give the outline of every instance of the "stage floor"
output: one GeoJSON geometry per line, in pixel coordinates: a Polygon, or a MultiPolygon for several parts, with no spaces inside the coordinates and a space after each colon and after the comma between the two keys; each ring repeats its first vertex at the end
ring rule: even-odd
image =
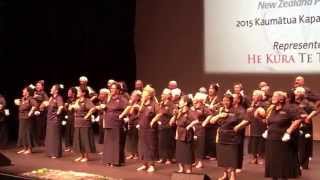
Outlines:
{"type": "MultiPolygon", "coordinates": [[[[151,174],[144,172],[137,172],[136,168],[140,165],[138,160],[128,160],[124,166],[120,167],[107,167],[102,165],[100,155],[96,154],[91,155],[92,160],[86,163],[76,163],[72,160],[77,156],[70,152],[64,154],[63,158],[55,159],[49,159],[44,153],[44,147],[36,148],[34,153],[31,155],[16,155],[17,149],[15,148],[0,150],[3,154],[10,158],[14,165],[5,167],[0,167],[0,172],[15,174],[19,174],[42,168],[65,170],[70,170],[91,173],[116,178],[132,180],[141,180],[145,179],[160,180],[170,179],[172,173],[178,169],[176,164],[169,165],[157,164],[156,167],[157,171],[155,173],[151,174]]],[[[247,154],[244,159],[244,171],[237,175],[239,180],[264,180],[264,165],[255,165],[249,164],[250,158],[247,154]]],[[[302,176],[298,179],[309,180],[320,180],[320,142],[314,142],[314,156],[311,162],[310,169],[302,171],[302,176]]],[[[216,179],[222,175],[222,169],[218,167],[216,161],[205,160],[205,167],[199,170],[194,168],[194,172],[199,173],[205,173],[211,177],[211,179],[216,179]]],[[[97,149],[101,149],[101,145],[98,145],[97,149]]]]}

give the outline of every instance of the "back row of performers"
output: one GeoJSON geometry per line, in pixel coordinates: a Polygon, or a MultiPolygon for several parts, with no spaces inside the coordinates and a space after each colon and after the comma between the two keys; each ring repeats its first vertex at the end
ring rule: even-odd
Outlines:
{"type": "MultiPolygon", "coordinates": [[[[265,176],[277,179],[295,178],[301,175],[301,168],[308,169],[309,160],[312,156],[312,118],[318,113],[318,98],[309,88],[305,87],[303,77],[299,76],[294,80],[294,87],[287,92],[277,91],[271,93],[269,85],[265,82],[259,83],[259,87],[253,91],[251,101],[243,92],[241,83],[235,83],[232,91],[228,90],[220,100],[217,95],[219,84],[211,84],[207,89],[203,87],[194,95],[184,95],[178,87],[176,81],[170,81],[168,87],[163,90],[159,102],[155,96],[155,90],[149,85],[144,86],[141,80],[136,80],[135,89],[129,97],[124,83],[110,80],[107,88],[102,88],[98,95],[87,85],[88,79],[83,76],[79,78],[80,86],[69,88],[66,101],[60,94],[62,86],[57,84],[52,86],[49,98],[44,91],[44,81],[36,82],[36,88],[29,86],[23,89],[21,98],[14,101],[19,108],[19,125],[18,146],[24,148],[17,154],[30,154],[34,146],[45,144],[47,155],[52,158],[58,158],[62,156],[62,137],[64,136],[66,151],[72,150],[80,155],[75,162],[85,162],[89,160],[88,154],[96,152],[94,137],[92,126],[92,120],[99,121],[100,129],[99,143],[103,144],[102,163],[108,166],[122,166],[125,161],[125,151],[128,159],[140,159],[142,164],[136,171],[155,172],[155,162],[170,164],[175,160],[178,165],[178,172],[192,173],[192,167],[203,168],[203,159],[208,158],[212,160],[217,159],[218,166],[224,168],[224,175],[219,179],[236,179],[236,170],[242,168],[245,131],[245,127],[249,125],[249,145],[248,149],[253,158],[251,163],[260,164],[265,163],[265,176]],[[66,126],[65,134],[61,133],[62,124],[66,126]]],[[[2,123],[5,115],[5,99],[0,97],[0,123],[2,123]]]]}

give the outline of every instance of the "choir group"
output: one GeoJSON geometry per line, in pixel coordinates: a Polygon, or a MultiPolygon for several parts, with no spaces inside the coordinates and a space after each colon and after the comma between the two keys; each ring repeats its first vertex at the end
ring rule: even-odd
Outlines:
{"type": "MultiPolygon", "coordinates": [[[[252,155],[251,164],[265,164],[265,177],[276,179],[296,178],[301,176],[301,169],[309,169],[309,161],[312,156],[312,120],[319,110],[319,97],[310,89],[304,85],[304,78],[298,75],[291,90],[271,92],[270,85],[266,82],[260,82],[250,97],[245,94],[241,83],[234,83],[232,90],[226,91],[222,97],[218,97],[219,83],[211,84],[207,87],[202,87],[194,94],[187,94],[180,90],[176,81],[170,81],[167,88],[163,89],[161,97],[157,99],[155,89],[150,85],[146,85],[140,80],[135,81],[135,89],[129,94],[125,83],[109,80],[107,86],[97,93],[89,86],[87,77],[83,76],[79,78],[79,85],[68,89],[65,98],[62,93],[63,85],[59,84],[52,85],[49,97],[44,90],[44,80],[37,81],[35,86],[29,85],[23,89],[21,98],[15,99],[14,103],[18,106],[19,127],[17,144],[21,149],[18,154],[31,154],[34,147],[44,145],[47,155],[52,158],[62,158],[63,151],[71,151],[79,155],[74,162],[88,162],[90,153],[96,153],[95,137],[93,127],[93,122],[99,124],[99,130],[98,143],[103,144],[102,159],[103,164],[111,167],[124,165],[126,159],[139,159],[141,165],[136,171],[156,172],[156,163],[177,164],[179,173],[192,173],[192,168],[204,168],[203,159],[217,160],[218,166],[223,168],[224,172],[219,180],[236,180],[236,173],[241,172],[243,161],[245,136],[249,135],[248,153],[252,155]]],[[[4,127],[5,118],[9,115],[4,97],[0,95],[0,143],[5,143],[5,137],[8,130],[4,127]]]]}

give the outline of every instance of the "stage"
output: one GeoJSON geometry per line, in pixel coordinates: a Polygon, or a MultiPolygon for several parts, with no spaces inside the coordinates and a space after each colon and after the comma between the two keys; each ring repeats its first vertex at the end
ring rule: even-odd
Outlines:
{"type": "MultiPolygon", "coordinates": [[[[35,152],[31,155],[20,155],[16,154],[17,150],[12,144],[13,148],[1,150],[3,154],[10,158],[13,164],[12,166],[0,167],[0,172],[8,173],[18,175],[41,168],[55,169],[60,170],[68,170],[91,173],[110,177],[118,179],[139,180],[148,179],[159,180],[170,179],[172,173],[177,170],[177,165],[175,164],[170,165],[156,164],[157,171],[155,173],[151,174],[144,172],[137,172],[136,168],[140,165],[138,160],[128,160],[124,166],[120,167],[108,167],[101,164],[100,155],[96,154],[91,155],[91,161],[84,163],[76,163],[72,160],[77,157],[75,154],[70,152],[64,153],[63,157],[59,159],[49,159],[44,153],[44,148],[42,147],[34,149],[35,152]]],[[[250,158],[247,154],[244,159],[244,170],[238,175],[238,179],[249,180],[264,180],[264,165],[255,165],[249,164],[250,158]]],[[[298,179],[309,180],[313,180],[320,179],[320,142],[314,142],[314,156],[311,162],[310,169],[302,171],[302,176],[298,179]]],[[[202,169],[193,169],[195,173],[206,173],[212,179],[216,179],[222,175],[222,169],[217,167],[216,161],[205,160],[205,167],[202,169]]],[[[101,145],[98,145],[98,150],[101,149],[101,145]]]]}

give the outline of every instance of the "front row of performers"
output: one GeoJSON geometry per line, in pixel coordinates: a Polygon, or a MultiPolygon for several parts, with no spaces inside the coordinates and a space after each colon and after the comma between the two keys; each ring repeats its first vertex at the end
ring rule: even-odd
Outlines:
{"type": "MultiPolygon", "coordinates": [[[[155,172],[155,162],[169,164],[176,162],[178,166],[177,172],[192,173],[192,167],[203,168],[203,159],[208,158],[212,160],[216,158],[218,166],[224,168],[224,173],[220,180],[236,179],[236,169],[242,169],[245,129],[249,125],[249,141],[248,150],[253,158],[251,163],[258,164],[265,163],[265,176],[275,179],[295,178],[301,176],[301,169],[308,169],[309,160],[312,156],[312,119],[318,112],[317,96],[308,88],[304,86],[304,77],[298,76],[294,82],[294,87],[288,92],[276,91],[271,94],[269,85],[265,82],[261,82],[250,99],[244,94],[241,83],[235,83],[232,91],[228,90],[220,100],[217,95],[219,88],[219,84],[211,84],[208,89],[202,87],[194,96],[182,94],[175,81],[170,81],[168,87],[163,90],[159,102],[155,95],[155,89],[148,85],[144,87],[142,81],[137,80],[135,89],[129,97],[124,83],[110,80],[107,88],[102,88],[98,95],[87,85],[88,79],[81,76],[79,86],[68,89],[66,101],[61,94],[62,86],[58,84],[52,86],[49,98],[44,91],[44,81],[38,81],[35,88],[29,86],[23,89],[21,98],[14,101],[19,108],[19,123],[18,146],[23,148],[17,154],[30,154],[34,146],[45,144],[46,154],[52,158],[58,158],[62,156],[62,137],[64,137],[65,151],[72,151],[80,155],[73,161],[80,162],[88,162],[90,153],[96,152],[92,120],[100,123],[99,143],[103,144],[102,163],[108,166],[122,166],[125,162],[125,151],[128,159],[140,159],[141,165],[136,171],[155,172]],[[65,134],[61,133],[61,128],[65,125],[65,134]]],[[[1,124],[6,114],[4,97],[0,96],[0,133],[4,131],[1,124]]]]}

